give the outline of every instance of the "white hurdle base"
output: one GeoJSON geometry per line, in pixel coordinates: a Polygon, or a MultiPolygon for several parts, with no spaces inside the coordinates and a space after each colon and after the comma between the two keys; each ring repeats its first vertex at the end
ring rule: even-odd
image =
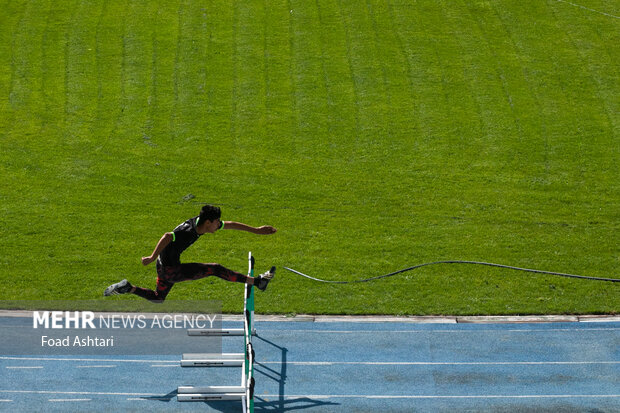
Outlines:
{"type": "Polygon", "coordinates": [[[182,355],[181,367],[238,367],[243,365],[245,355],[242,353],[225,353],[221,354],[217,353],[186,353],[182,355]]]}
{"type": "Polygon", "coordinates": [[[198,401],[221,400],[244,400],[246,393],[246,386],[179,386],[177,392],[177,401],[198,401]]]}

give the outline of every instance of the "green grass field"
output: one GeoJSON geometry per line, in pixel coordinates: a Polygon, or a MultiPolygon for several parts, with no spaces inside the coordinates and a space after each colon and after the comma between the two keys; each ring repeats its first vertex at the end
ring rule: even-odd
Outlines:
{"type": "MultiPolygon", "coordinates": [[[[259,273],[274,265],[281,267],[268,292],[257,296],[258,313],[396,314],[500,314],[617,313],[620,308],[620,288],[617,283],[584,281],[474,266],[431,266],[373,283],[333,286],[309,281],[281,269],[286,265],[319,278],[349,280],[379,275],[419,263],[449,259],[475,260],[585,275],[620,278],[620,5],[617,0],[541,0],[441,1],[435,0],[105,1],[0,1],[0,203],[2,300],[101,300],[104,287],[123,278],[152,289],[156,276],[154,266],[142,267],[139,258],[150,253],[162,234],[198,212],[204,202],[222,207],[223,219],[277,226],[278,234],[266,237],[228,230],[204,237],[184,254],[185,261],[215,262],[245,272],[248,249],[255,253],[259,273]]],[[[209,279],[175,285],[168,299],[222,299],[225,312],[241,311],[241,286],[209,279]]],[[[141,300],[123,295],[112,300],[141,300]]]]}

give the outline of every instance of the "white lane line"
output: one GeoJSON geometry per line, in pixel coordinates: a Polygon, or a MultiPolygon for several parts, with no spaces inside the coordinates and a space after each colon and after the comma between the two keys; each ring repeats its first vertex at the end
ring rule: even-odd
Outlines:
{"type": "Polygon", "coordinates": [[[435,365],[439,366],[446,365],[452,366],[465,365],[527,365],[613,365],[620,364],[620,361],[533,361],[511,362],[360,362],[346,362],[308,361],[288,361],[284,362],[278,361],[263,361],[257,360],[256,363],[260,365],[277,364],[317,366],[344,365],[375,365],[379,366],[383,365],[406,366],[427,365],[431,366],[435,365]]]}
{"type": "MultiPolygon", "coordinates": [[[[283,397],[287,399],[308,398],[322,399],[341,398],[389,399],[493,399],[498,399],[502,398],[511,399],[544,398],[620,398],[620,394],[553,394],[531,395],[367,395],[363,394],[357,395],[344,395],[340,394],[330,395],[318,395],[284,395],[283,397]]],[[[144,398],[149,398],[154,397],[165,400],[169,400],[169,397],[164,397],[160,394],[146,393],[97,392],[84,392],[50,391],[17,390],[0,390],[0,393],[52,394],[75,395],[97,395],[130,396],[144,398]]],[[[48,399],[51,401],[89,401],[92,399],[48,399]]],[[[259,396],[268,398],[274,396],[265,394],[259,396]]]]}
{"type": "Polygon", "coordinates": [[[155,368],[157,368],[180,367],[179,362],[174,363],[176,364],[157,365],[155,364],[150,366],[150,367],[155,368]]]}
{"type": "Polygon", "coordinates": [[[93,399],[48,399],[49,402],[79,402],[90,401],[93,399]]]}
{"type": "Polygon", "coordinates": [[[85,365],[81,366],[76,366],[76,368],[113,368],[118,367],[115,365],[85,365]]]}
{"type": "Polygon", "coordinates": [[[97,395],[110,396],[131,396],[150,397],[148,396],[162,397],[161,393],[156,394],[152,393],[138,393],[116,392],[98,392],[76,391],[63,391],[41,390],[14,390],[0,389],[0,393],[6,394],[10,393],[23,394],[44,394],[51,395],[55,394],[64,395],[72,395],[93,396],[97,395]]]}
{"type": "Polygon", "coordinates": [[[6,369],[43,369],[43,366],[6,366],[6,369]]]}
{"type": "Polygon", "coordinates": [[[179,363],[179,360],[168,360],[146,359],[142,360],[130,359],[104,359],[82,358],[63,358],[41,357],[26,357],[4,356],[0,356],[0,360],[19,360],[42,361],[67,361],[90,362],[113,362],[148,363],[179,363]]]}
{"type": "Polygon", "coordinates": [[[0,399],[0,402],[13,402],[13,400],[7,399],[0,399]]]}
{"type": "MultiPolygon", "coordinates": [[[[553,398],[562,398],[566,399],[575,398],[619,398],[620,394],[558,394],[530,395],[362,395],[313,395],[285,395],[284,399],[330,399],[345,398],[378,399],[520,399],[553,398]]],[[[274,395],[258,395],[261,397],[269,397],[274,395]]]]}
{"type": "Polygon", "coordinates": [[[287,333],[305,333],[336,334],[353,334],[357,333],[370,334],[390,334],[394,333],[399,334],[410,334],[455,333],[462,334],[481,333],[485,334],[490,333],[499,333],[503,334],[508,333],[536,333],[559,332],[576,332],[580,333],[585,332],[616,331],[620,331],[620,328],[586,328],[580,329],[558,328],[552,329],[485,329],[481,330],[475,329],[471,330],[467,329],[459,330],[455,329],[435,330],[305,330],[301,329],[297,330],[268,330],[270,329],[260,330],[264,333],[276,333],[280,332],[287,333]]]}

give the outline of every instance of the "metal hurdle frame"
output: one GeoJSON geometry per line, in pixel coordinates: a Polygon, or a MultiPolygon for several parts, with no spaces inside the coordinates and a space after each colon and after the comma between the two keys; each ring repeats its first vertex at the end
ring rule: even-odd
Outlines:
{"type": "MultiPolygon", "coordinates": [[[[254,413],[254,407],[253,395],[255,381],[253,375],[254,349],[252,343],[252,335],[256,334],[253,324],[254,314],[254,295],[253,286],[246,284],[244,290],[244,329],[214,330],[190,329],[186,332],[191,336],[244,336],[244,353],[205,354],[183,354],[180,367],[242,367],[241,386],[179,386],[177,390],[177,398],[178,402],[196,401],[241,400],[244,413],[254,413]]],[[[254,259],[250,251],[248,255],[249,268],[248,272],[249,276],[254,277],[254,259]]]]}
{"type": "MultiPolygon", "coordinates": [[[[254,402],[253,398],[255,382],[253,374],[254,352],[252,341],[253,324],[254,316],[254,290],[252,285],[245,285],[244,310],[245,354],[242,378],[242,385],[245,385],[245,396],[242,400],[243,411],[247,413],[254,413],[254,402]]],[[[252,278],[254,275],[254,260],[250,251],[249,256],[249,273],[252,278]]]]}

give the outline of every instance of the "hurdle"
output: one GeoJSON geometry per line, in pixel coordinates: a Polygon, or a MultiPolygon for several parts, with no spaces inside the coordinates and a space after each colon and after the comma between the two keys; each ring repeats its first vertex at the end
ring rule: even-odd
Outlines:
{"type": "MultiPolygon", "coordinates": [[[[244,329],[214,330],[188,329],[187,334],[191,336],[236,336],[243,335],[245,339],[244,353],[227,353],[223,354],[195,353],[182,354],[181,367],[241,367],[241,385],[237,386],[179,386],[177,390],[177,401],[182,402],[228,400],[241,400],[244,413],[254,413],[254,407],[253,397],[255,380],[253,376],[254,351],[252,343],[252,335],[257,335],[253,325],[254,313],[254,295],[253,286],[245,284],[244,293],[244,329]]],[[[248,255],[249,276],[254,277],[254,259],[250,251],[248,255]]]]}

